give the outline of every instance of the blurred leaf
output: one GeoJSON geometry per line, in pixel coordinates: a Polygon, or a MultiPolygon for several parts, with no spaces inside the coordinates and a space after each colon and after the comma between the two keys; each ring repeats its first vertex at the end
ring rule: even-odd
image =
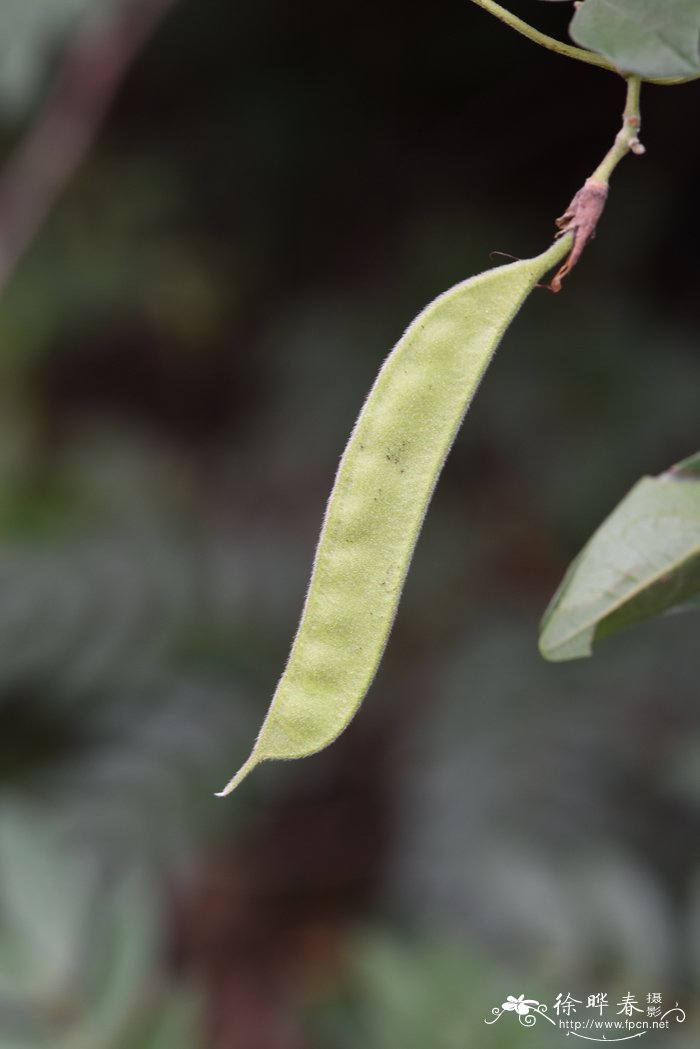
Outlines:
{"type": "MultiPolygon", "coordinates": [[[[543,1049],[562,1045],[561,1031],[544,1022],[527,1023],[504,1011],[496,1022],[492,1012],[509,994],[533,995],[552,1011],[552,1002],[564,981],[581,998],[591,976],[584,970],[572,979],[551,966],[545,978],[532,971],[526,959],[509,956],[508,968],[483,951],[482,945],[422,937],[399,937],[379,929],[353,943],[350,958],[350,995],[325,1005],[314,1018],[319,1035],[318,1042],[330,1049],[354,1049],[361,1044],[377,1049],[425,1049],[463,1049],[467,1046],[486,1046],[490,1049],[543,1049]]],[[[674,1049],[693,1049],[697,1044],[697,1032],[680,1027],[671,1037],[674,1049]]],[[[626,992],[624,982],[611,980],[608,968],[604,968],[611,1000],[626,992]]],[[[697,1004],[689,993],[682,1003],[689,1013],[697,1004]]],[[[654,1049],[660,1049],[661,1042],[653,1041],[654,1049]]]]}
{"type": "Polygon", "coordinates": [[[624,71],[648,77],[684,77],[700,73],[700,0],[584,0],[571,22],[570,33],[576,42],[603,55],[624,71]]]}
{"type": "Polygon", "coordinates": [[[190,990],[170,996],[156,1014],[139,1033],[137,1037],[131,1038],[124,1044],[123,1049],[198,1049],[202,1044],[199,1020],[201,1008],[198,996],[190,990]]]}
{"type": "Polygon", "coordinates": [[[11,116],[17,116],[30,105],[43,80],[47,64],[52,57],[56,46],[76,22],[92,8],[105,7],[111,0],[4,0],[0,7],[0,110],[11,116]]]}
{"type": "Polygon", "coordinates": [[[134,873],[120,881],[109,898],[105,900],[97,923],[93,962],[88,977],[91,987],[87,1000],[95,1005],[89,1011],[86,1026],[103,1045],[119,1044],[125,1028],[154,975],[156,968],[158,946],[161,939],[159,925],[159,908],[152,889],[145,876],[134,873]]]}
{"type": "Polygon", "coordinates": [[[0,817],[0,1045],[5,1049],[73,1049],[98,1045],[108,1049],[195,1049],[200,1005],[191,989],[175,992],[163,971],[162,958],[164,938],[155,887],[145,868],[132,869],[111,881],[105,869],[101,883],[93,876],[97,866],[87,854],[68,847],[64,823],[49,824],[38,810],[6,805],[0,817]]]}
{"type": "Polygon", "coordinates": [[[49,1036],[33,1035],[35,1036],[5,1036],[3,1033],[2,1040],[2,1045],[3,1049],[55,1049],[55,1044],[49,1036]]]}
{"type": "Polygon", "coordinates": [[[697,603],[700,592],[700,468],[700,456],[695,455],[657,478],[643,478],[605,521],[572,564],[543,618],[540,636],[540,649],[545,658],[557,661],[590,655],[593,643],[634,623],[654,617],[666,611],[697,603]]]}
{"type": "Polygon", "coordinates": [[[93,887],[93,871],[75,857],[57,849],[54,830],[33,812],[7,808],[0,815],[0,911],[5,938],[0,981],[19,997],[29,999],[54,996],[73,979],[83,951],[93,887]]]}
{"type": "MultiPolygon", "coordinates": [[[[351,957],[350,994],[346,1000],[322,1011],[317,1021],[323,1044],[336,1049],[352,1049],[361,1044],[377,1049],[425,1049],[462,1049],[466,1046],[485,1044],[492,1049],[523,1049],[533,1045],[533,1033],[523,1024],[506,1022],[485,1028],[484,1020],[490,1017],[493,1006],[501,1002],[511,986],[525,987],[524,974],[507,971],[481,952],[475,952],[461,944],[423,938],[401,938],[376,931],[356,941],[351,957]]],[[[540,1045],[544,1034],[540,1029],[534,1037],[540,1045]]]]}

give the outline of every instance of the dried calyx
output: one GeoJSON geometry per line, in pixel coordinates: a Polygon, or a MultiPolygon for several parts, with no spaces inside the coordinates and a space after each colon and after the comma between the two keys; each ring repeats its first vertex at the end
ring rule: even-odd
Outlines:
{"type": "Polygon", "coordinates": [[[551,291],[559,293],[564,278],[576,264],[587,244],[595,235],[597,225],[603,211],[608,193],[608,184],[592,177],[588,179],[575,195],[563,215],[556,219],[558,229],[557,238],[569,232],[573,233],[573,243],[571,251],[566,260],[556,273],[548,286],[551,291]]]}

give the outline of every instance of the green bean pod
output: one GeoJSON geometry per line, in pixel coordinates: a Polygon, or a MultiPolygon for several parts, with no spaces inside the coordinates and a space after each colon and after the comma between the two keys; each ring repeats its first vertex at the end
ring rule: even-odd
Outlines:
{"type": "Polygon", "coordinates": [[[570,236],[564,236],[538,257],[498,267],[466,280],[439,296],[417,316],[386,360],[365,403],[343,455],[326,511],[304,608],[289,659],[250,757],[218,796],[228,794],[262,760],[299,758],[323,749],[343,731],[359,707],[375,675],[389,635],[412,554],[436,482],[453,441],[484,372],[507,327],[533,287],[570,249],[570,236]]]}

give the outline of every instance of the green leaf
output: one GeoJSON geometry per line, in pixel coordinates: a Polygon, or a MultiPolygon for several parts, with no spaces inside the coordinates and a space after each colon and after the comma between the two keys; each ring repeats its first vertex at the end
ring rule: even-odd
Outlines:
{"type": "Polygon", "coordinates": [[[37,809],[5,805],[0,810],[0,928],[3,932],[0,947],[0,992],[27,1001],[50,997],[72,981],[79,967],[89,926],[89,911],[94,885],[94,872],[82,855],[70,852],[61,845],[56,830],[37,809]]]}
{"type": "Polygon", "coordinates": [[[652,78],[667,78],[690,76],[700,73],[700,0],[585,0],[578,9],[570,25],[570,34],[576,42],[608,58],[624,71],[652,78]]]}
{"type": "Polygon", "coordinates": [[[540,634],[540,650],[547,659],[557,661],[590,655],[593,643],[634,623],[648,619],[670,610],[697,608],[700,601],[700,454],[684,461],[659,477],[641,479],[597,531],[572,564],[544,616],[540,634]]]}
{"type": "Polygon", "coordinates": [[[122,1044],[124,1032],[157,970],[157,959],[161,936],[159,907],[153,886],[142,872],[133,871],[121,878],[110,895],[105,894],[95,930],[96,934],[92,955],[86,999],[90,1004],[86,1026],[99,1040],[99,1044],[107,1046],[122,1044]]]}

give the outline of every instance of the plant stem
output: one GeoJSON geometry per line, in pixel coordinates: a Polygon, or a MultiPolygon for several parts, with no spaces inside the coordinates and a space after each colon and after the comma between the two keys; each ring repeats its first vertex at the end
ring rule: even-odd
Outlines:
{"type": "Polygon", "coordinates": [[[630,151],[639,155],[645,151],[638,137],[641,123],[640,108],[639,102],[640,98],[641,77],[629,75],[627,79],[627,94],[622,126],[608,152],[591,176],[593,180],[607,185],[611,174],[619,162],[630,151]]]}
{"type": "MultiPolygon", "coordinates": [[[[567,44],[537,30],[502,6],[494,0],[471,0],[476,4],[527,38],[547,49],[564,56],[598,67],[625,77],[629,76],[603,56],[591,51],[567,44]]],[[[641,81],[667,86],[683,84],[700,79],[700,75],[696,74],[686,77],[661,78],[641,77],[641,81]]]]}
{"type": "Polygon", "coordinates": [[[537,30],[493,0],[472,0],[479,6],[515,30],[534,42],[547,49],[567,57],[617,73],[620,71],[607,59],[596,53],[567,44],[537,30]]]}
{"type": "Polygon", "coordinates": [[[638,135],[641,121],[639,105],[641,77],[629,75],[627,79],[627,95],[622,125],[611,148],[593,173],[575,195],[565,212],[555,223],[561,232],[557,235],[573,234],[573,242],[569,256],[554,276],[549,285],[550,290],[557,292],[561,289],[563,279],[574,267],[588,243],[594,236],[607,199],[609,179],[616,166],[629,151],[640,155],[645,151],[639,140],[638,135]]]}

